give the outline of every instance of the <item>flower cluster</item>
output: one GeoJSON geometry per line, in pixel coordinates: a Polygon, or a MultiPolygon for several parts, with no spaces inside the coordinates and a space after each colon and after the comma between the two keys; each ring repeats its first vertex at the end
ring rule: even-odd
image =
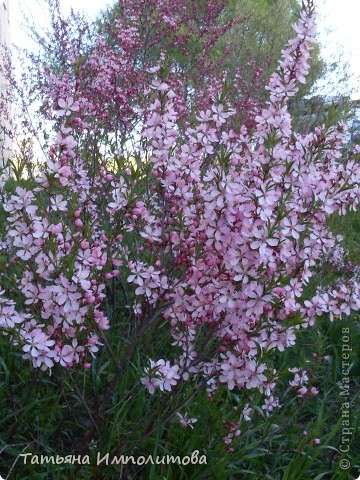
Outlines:
{"type": "Polygon", "coordinates": [[[154,393],[158,387],[161,391],[167,391],[171,392],[172,388],[177,384],[180,377],[178,374],[179,370],[179,365],[170,366],[170,362],[161,359],[156,362],[150,360],[150,367],[145,369],[145,374],[148,376],[141,378],[141,383],[147,387],[150,393],[154,393]]]}
{"type": "Polygon", "coordinates": [[[264,408],[268,413],[279,404],[272,395],[277,375],[261,358],[265,353],[275,349],[281,351],[295,344],[297,329],[313,324],[316,316],[329,313],[331,317],[359,309],[359,285],[356,280],[325,292],[319,292],[313,299],[302,302],[302,293],[322,256],[333,250],[335,240],[326,225],[326,218],[335,212],[344,213],[345,207],[356,208],[359,190],[359,165],[351,159],[341,159],[341,148],[346,142],[346,133],[343,125],[326,129],[325,125],[304,136],[292,131],[290,115],[287,108],[287,99],[295,94],[308,71],[311,45],[314,40],[314,23],[310,7],[301,16],[295,28],[298,34],[283,53],[283,57],[269,84],[270,104],[256,117],[257,127],[251,134],[243,126],[238,133],[223,128],[234,110],[221,103],[199,113],[197,120],[180,138],[177,126],[176,97],[170,86],[159,82],[151,87],[160,93],[150,107],[143,135],[150,143],[150,160],[153,164],[156,198],[167,205],[168,214],[158,219],[154,227],[163,232],[160,241],[152,246],[152,251],[161,251],[169,272],[175,263],[184,279],[169,287],[168,295],[173,303],[166,310],[164,318],[169,319],[175,343],[182,351],[178,361],[184,378],[207,378],[209,394],[213,394],[219,384],[224,384],[231,390],[235,388],[258,389],[267,396],[264,408]],[[213,341],[217,337],[217,355],[213,357],[213,341]]]}
{"type": "MultiPolygon", "coordinates": [[[[205,383],[210,398],[218,388],[257,390],[266,397],[262,409],[268,414],[280,404],[274,393],[278,374],[271,366],[271,353],[294,346],[298,330],[313,325],[317,316],[329,313],[330,318],[340,317],[360,308],[358,279],[317,291],[313,299],[303,300],[303,292],[322,257],[332,251],[336,242],[326,223],[329,215],[356,208],[359,198],[359,168],[350,151],[343,159],[342,148],[346,142],[346,126],[319,127],[304,136],[293,131],[287,104],[307,75],[314,33],[313,9],[310,1],[294,28],[297,34],[284,51],[278,68],[269,81],[269,102],[256,116],[252,130],[231,120],[239,111],[222,96],[211,95],[194,116],[185,109],[184,86],[177,77],[162,78],[161,64],[150,66],[148,85],[136,83],[136,92],[145,95],[136,107],[129,101],[134,71],[123,84],[114,82],[117,73],[125,74],[118,62],[125,59],[131,48],[138,48],[139,32],[130,25],[119,34],[121,54],[98,55],[109,48],[100,42],[79,69],[90,68],[98,96],[109,88],[101,103],[91,102],[79,83],[51,77],[49,82],[58,130],[45,168],[32,191],[18,187],[14,195],[3,194],[5,211],[8,217],[3,250],[14,273],[9,284],[1,277],[0,324],[4,333],[23,349],[24,357],[36,367],[51,369],[55,363],[68,367],[88,363],[87,356],[96,354],[103,332],[111,326],[111,310],[106,303],[106,285],[118,278],[128,305],[134,309],[129,318],[130,345],[126,361],[147,332],[161,340],[161,350],[156,348],[159,342],[147,341],[149,363],[140,382],[151,392],[175,392],[181,382],[205,383]],[[120,124],[134,134],[122,151],[113,151],[113,165],[100,151],[90,152],[89,138],[111,122],[111,105],[124,112],[120,124]]],[[[301,397],[308,394],[304,376],[296,372],[293,383],[301,397]]],[[[161,11],[168,29],[177,28],[177,16],[161,11]]],[[[239,433],[239,425],[231,425],[226,443],[239,433]]],[[[249,418],[251,406],[244,408],[243,419],[249,418]]]]}

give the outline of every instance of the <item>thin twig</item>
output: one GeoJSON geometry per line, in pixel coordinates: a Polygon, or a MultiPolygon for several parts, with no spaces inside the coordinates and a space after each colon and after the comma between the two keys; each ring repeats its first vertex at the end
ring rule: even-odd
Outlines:
{"type": "Polygon", "coordinates": [[[100,436],[100,434],[98,426],[92,414],[90,409],[85,400],[79,389],[70,372],[66,369],[66,372],[71,380],[75,388],[76,392],[80,398],[85,408],[94,427],[98,435],[100,436]]]}

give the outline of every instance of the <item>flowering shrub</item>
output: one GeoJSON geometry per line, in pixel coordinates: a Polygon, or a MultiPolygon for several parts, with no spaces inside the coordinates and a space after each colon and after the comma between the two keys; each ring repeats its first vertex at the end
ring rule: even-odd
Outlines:
{"type": "MultiPolygon", "coordinates": [[[[269,101],[254,117],[254,125],[237,128],[232,119],[239,111],[225,97],[211,90],[203,109],[199,109],[195,118],[186,119],[187,106],[178,77],[161,78],[161,61],[151,69],[152,79],[145,89],[135,146],[122,144],[123,150],[114,152],[114,166],[99,154],[91,166],[80,134],[92,135],[87,116],[97,118],[100,102],[89,106],[76,79],[51,77],[49,87],[58,129],[46,166],[34,189],[17,188],[13,195],[2,193],[7,225],[1,253],[7,257],[7,277],[3,276],[0,303],[0,324],[5,335],[23,351],[23,357],[35,367],[51,371],[55,364],[68,368],[82,365],[86,368],[106,338],[103,332],[111,327],[110,310],[106,301],[106,286],[118,279],[128,293],[133,313],[129,317],[129,344],[118,370],[129,360],[147,332],[163,336],[167,356],[149,347],[143,362],[144,374],[140,381],[152,395],[158,390],[172,393],[183,382],[204,383],[211,398],[221,384],[230,389],[256,389],[266,397],[263,408],[268,414],[280,404],[274,393],[278,374],[267,360],[271,351],[282,351],[295,344],[297,330],[314,324],[316,316],[328,313],[331,317],[345,315],[360,308],[358,279],[321,291],[310,299],[303,299],[303,292],[323,255],[333,249],[335,240],[325,224],[330,214],[356,208],[359,197],[359,166],[355,160],[358,150],[343,156],[342,149],[346,140],[346,126],[319,127],[304,136],[293,132],[287,103],[306,79],[315,31],[312,4],[310,0],[295,26],[296,36],[287,46],[278,67],[268,83],[269,101]]],[[[239,434],[238,423],[229,427],[226,443],[239,434]]],[[[127,91],[117,108],[132,109],[127,91]]],[[[302,397],[308,392],[300,379],[296,384],[302,397]]],[[[137,32],[131,31],[127,38],[133,48],[137,32]]],[[[105,76],[109,71],[109,65],[95,65],[105,76]]],[[[101,81],[96,88],[101,100],[101,81]]],[[[318,392],[314,386],[309,392],[314,396],[318,392]]]]}
{"type": "Polygon", "coordinates": [[[253,125],[255,115],[259,105],[258,91],[262,82],[262,70],[249,58],[248,65],[238,68],[230,78],[226,78],[226,73],[219,74],[222,64],[220,59],[213,60],[212,53],[219,39],[234,26],[246,20],[237,17],[226,20],[225,1],[206,0],[195,3],[191,0],[150,0],[146,1],[118,0],[112,11],[95,27],[90,25],[79,15],[73,14],[66,19],[61,15],[60,0],[48,0],[52,33],[42,36],[34,27],[31,32],[40,47],[40,53],[32,52],[20,59],[24,62],[30,59],[29,67],[21,72],[21,81],[16,82],[10,75],[9,58],[3,73],[21,96],[23,105],[19,117],[23,130],[29,131],[29,135],[39,137],[42,144],[47,148],[47,133],[44,120],[52,122],[57,130],[61,129],[62,116],[58,114],[76,112],[68,121],[81,152],[82,159],[90,164],[98,160],[98,149],[114,156],[136,139],[144,119],[143,112],[148,104],[148,99],[144,92],[150,85],[156,72],[163,76],[177,93],[177,112],[184,121],[191,121],[190,106],[193,113],[209,107],[213,96],[221,95],[226,80],[226,88],[236,104],[236,115],[233,121],[241,119],[245,125],[253,125]],[[28,115],[31,104],[41,114],[28,120],[28,115]],[[243,71],[251,81],[245,80],[243,71]]]}

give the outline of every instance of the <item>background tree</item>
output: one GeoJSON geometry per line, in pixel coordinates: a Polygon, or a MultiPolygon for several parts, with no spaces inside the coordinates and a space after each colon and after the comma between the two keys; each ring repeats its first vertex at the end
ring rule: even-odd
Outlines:
{"type": "MultiPolygon", "coordinates": [[[[248,64],[251,59],[257,66],[261,66],[263,80],[267,79],[273,70],[284,45],[291,34],[292,25],[297,19],[301,3],[297,0],[228,0],[222,14],[223,22],[235,17],[246,18],[246,22],[239,23],[223,35],[212,52],[216,59],[223,59],[220,68],[226,70],[230,75],[237,68],[248,64]],[[226,47],[231,44],[231,48],[226,47]]],[[[340,54],[327,63],[321,56],[321,44],[316,44],[312,52],[311,68],[306,82],[300,86],[299,91],[289,103],[289,107],[292,114],[294,123],[303,131],[312,129],[318,124],[329,121],[333,125],[341,119],[347,119],[352,110],[352,103],[350,99],[351,91],[349,79],[349,66],[343,62],[340,54]],[[327,82],[327,94],[319,87],[320,82],[327,82]],[[328,81],[337,83],[331,87],[328,81]],[[334,91],[334,96],[330,98],[330,91],[334,91]]],[[[253,80],[248,76],[248,81],[253,80]]]]}
{"type": "MultiPolygon", "coordinates": [[[[264,86],[275,66],[284,45],[291,34],[292,25],[296,21],[301,5],[297,0],[230,0],[211,3],[212,12],[209,16],[209,6],[204,2],[198,2],[196,15],[186,4],[186,11],[193,20],[190,27],[185,27],[184,22],[179,36],[174,42],[175,28],[169,30],[162,26],[162,36],[156,38],[156,28],[149,28],[147,23],[143,22],[146,27],[143,33],[143,45],[142,60],[147,56],[155,62],[163,49],[167,51],[168,68],[178,70],[187,81],[185,92],[188,99],[194,101],[195,91],[201,96],[208,94],[205,85],[216,85],[219,77],[227,82],[227,94],[232,100],[241,99],[250,111],[253,106],[244,100],[251,97],[253,102],[259,92],[265,92],[260,86],[264,86]],[[210,21],[216,34],[210,42],[207,34],[210,21]],[[199,38],[195,32],[201,33],[199,38]]],[[[291,100],[289,107],[293,115],[293,121],[303,129],[315,127],[316,121],[322,122],[326,119],[335,123],[347,113],[345,97],[337,98],[336,107],[329,112],[329,102],[317,88],[318,81],[329,76],[330,72],[337,70],[342,82],[346,85],[347,69],[339,60],[327,64],[321,57],[321,47],[317,43],[312,52],[311,70],[306,84],[302,84],[295,98],[291,100]]],[[[98,24],[110,43],[114,41],[111,27],[117,19],[127,17],[124,2],[120,2],[103,14],[98,24]]],[[[158,11],[156,17],[159,26],[163,19],[158,11]]],[[[141,2],[135,2],[138,10],[142,8],[141,2]]],[[[241,116],[237,118],[239,124],[245,119],[241,116]]]]}

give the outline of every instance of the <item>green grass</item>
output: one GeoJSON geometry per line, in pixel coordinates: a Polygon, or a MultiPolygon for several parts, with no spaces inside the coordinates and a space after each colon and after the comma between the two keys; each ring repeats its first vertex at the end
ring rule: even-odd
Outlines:
{"type": "Polygon", "coordinates": [[[349,255],[349,258],[354,265],[360,265],[360,216],[359,212],[349,212],[347,215],[343,216],[334,215],[329,222],[329,226],[335,235],[342,235],[344,239],[343,244],[348,251],[349,255]]]}
{"type": "MultiPolygon", "coordinates": [[[[123,478],[176,479],[297,479],[339,479],[356,478],[356,469],[360,467],[360,442],[355,430],[359,428],[359,376],[360,364],[359,353],[355,349],[360,341],[359,323],[350,319],[341,323],[337,322],[330,324],[324,320],[320,321],[315,334],[309,330],[301,336],[298,345],[277,358],[279,370],[285,372],[289,365],[302,364],[310,373],[312,381],[320,389],[320,394],[308,400],[298,398],[288,386],[289,375],[285,375],[278,391],[282,407],[267,418],[260,408],[256,409],[254,420],[241,426],[242,433],[233,445],[235,451],[230,453],[220,438],[227,433],[222,424],[223,419],[228,422],[239,418],[239,414],[229,409],[229,405],[242,407],[248,400],[248,391],[235,394],[220,390],[211,403],[201,390],[186,409],[198,420],[193,429],[183,427],[164,414],[167,398],[149,397],[138,383],[138,370],[136,365],[129,365],[115,390],[111,404],[101,416],[97,416],[96,401],[101,400],[101,393],[107,382],[106,354],[100,355],[91,371],[74,373],[71,380],[60,368],[55,368],[51,377],[41,372],[35,372],[23,363],[18,353],[8,347],[6,339],[1,339],[2,354],[0,375],[1,389],[0,403],[2,415],[0,423],[1,459],[2,475],[8,472],[20,452],[50,455],[90,454],[91,465],[24,465],[20,458],[15,465],[9,478],[14,479],[100,478],[105,479],[119,478],[120,467],[116,465],[96,465],[96,452],[109,453],[110,459],[121,454],[138,456],[189,455],[197,449],[207,460],[207,465],[164,465],[128,466],[123,468],[123,478]],[[350,453],[345,456],[352,461],[352,477],[339,468],[341,441],[341,405],[344,399],[337,384],[341,379],[341,331],[343,327],[349,328],[353,350],[350,391],[351,400],[350,419],[354,431],[350,445],[350,453]],[[83,404],[84,399],[99,425],[99,432],[89,436],[92,425],[83,404]],[[329,356],[329,361],[314,359],[311,352],[329,356]],[[320,446],[311,443],[316,437],[321,440],[320,446]],[[74,380],[81,394],[74,388],[74,380]]],[[[259,402],[258,395],[252,393],[252,402],[259,402]]]]}

